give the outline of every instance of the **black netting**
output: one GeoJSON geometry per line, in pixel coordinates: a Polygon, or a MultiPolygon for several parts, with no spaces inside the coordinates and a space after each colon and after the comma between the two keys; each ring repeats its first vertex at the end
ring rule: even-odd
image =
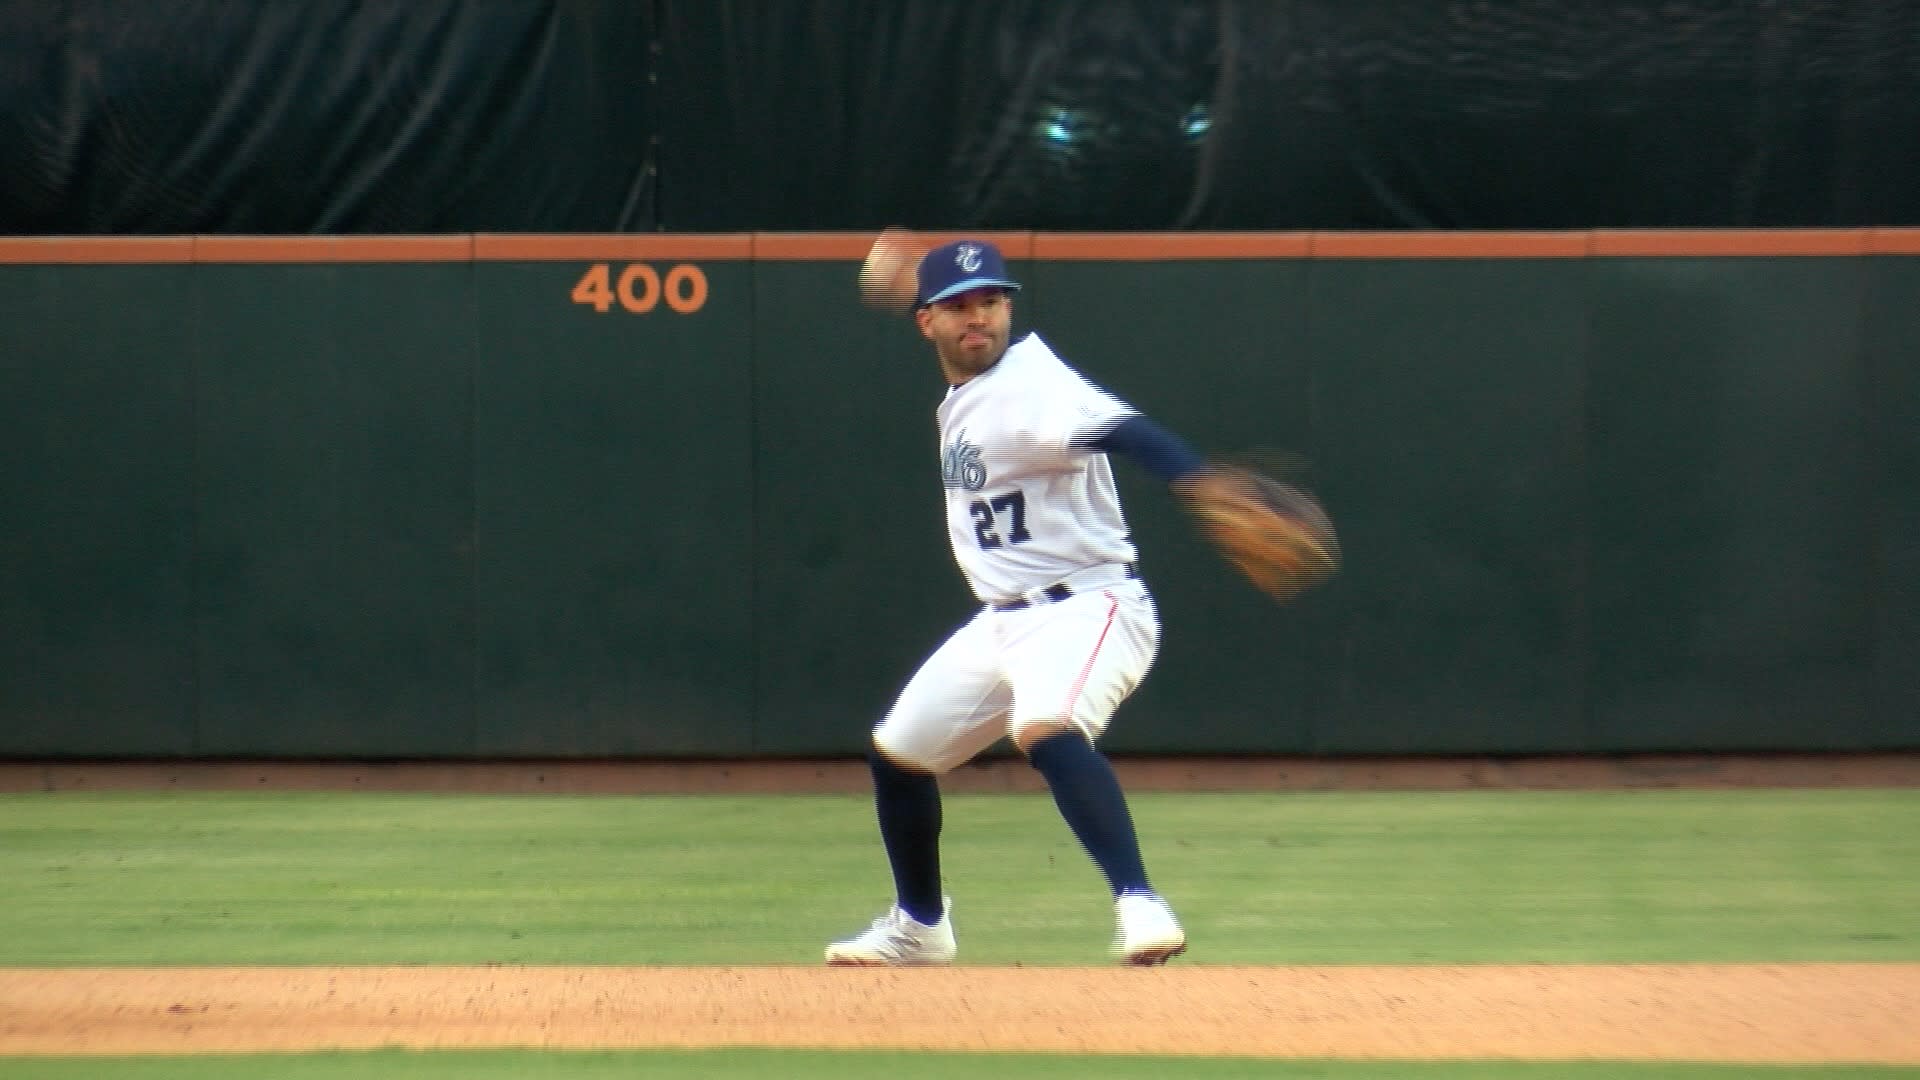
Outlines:
{"type": "Polygon", "coordinates": [[[1813,5],[1668,0],[1349,3],[1345,0],[1007,0],[987,6],[932,0],[600,0],[130,5],[109,0],[48,1],[0,8],[0,233],[858,230],[886,225],[1058,229],[1534,228],[1916,224],[1920,213],[1920,6],[1849,0],[1813,5]]]}

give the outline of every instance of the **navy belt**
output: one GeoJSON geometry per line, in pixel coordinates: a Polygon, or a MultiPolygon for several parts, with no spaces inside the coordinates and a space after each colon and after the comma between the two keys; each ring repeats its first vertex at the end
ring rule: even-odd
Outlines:
{"type": "MultiPolygon", "coordinates": [[[[1046,602],[1056,602],[1064,600],[1073,595],[1073,590],[1063,582],[1046,587],[1042,592],[1046,602]]],[[[1021,597],[1010,601],[995,602],[990,605],[993,610],[1003,612],[1025,609],[1041,601],[1021,597]]],[[[1138,578],[1137,564],[1129,563],[1124,568],[1125,578],[1138,578]]]]}

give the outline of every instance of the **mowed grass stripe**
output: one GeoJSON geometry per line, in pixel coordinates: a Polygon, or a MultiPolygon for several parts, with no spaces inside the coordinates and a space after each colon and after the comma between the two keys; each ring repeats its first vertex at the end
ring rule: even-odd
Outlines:
{"type": "MultiPolygon", "coordinates": [[[[303,793],[51,794],[0,795],[0,964],[813,964],[826,939],[858,929],[889,900],[890,888],[867,799],[837,796],[456,796],[303,793]]],[[[1153,878],[1177,904],[1195,942],[1190,962],[1227,964],[1920,961],[1920,935],[1912,919],[1920,876],[1920,791],[1855,790],[1143,794],[1133,804],[1153,878]]],[[[1104,964],[1112,917],[1103,884],[1044,795],[963,795],[947,800],[945,866],[965,963],[1104,964]]]]}

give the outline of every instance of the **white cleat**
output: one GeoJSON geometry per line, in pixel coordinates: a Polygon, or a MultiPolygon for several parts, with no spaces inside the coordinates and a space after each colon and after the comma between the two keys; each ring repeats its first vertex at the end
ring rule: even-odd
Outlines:
{"type": "Polygon", "coordinates": [[[1113,951],[1121,963],[1138,966],[1152,966],[1161,964],[1185,951],[1187,944],[1185,933],[1166,900],[1153,893],[1130,892],[1122,895],[1115,902],[1117,926],[1113,951]]]}
{"type": "Polygon", "coordinates": [[[865,932],[851,939],[830,943],[825,950],[826,964],[841,966],[897,966],[950,964],[956,955],[957,945],[952,926],[950,899],[943,899],[943,913],[940,923],[930,926],[920,923],[896,905],[875,920],[865,932]]]}

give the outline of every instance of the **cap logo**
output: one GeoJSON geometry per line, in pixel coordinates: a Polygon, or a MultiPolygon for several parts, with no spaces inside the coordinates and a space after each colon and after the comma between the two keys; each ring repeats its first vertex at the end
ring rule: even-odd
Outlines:
{"type": "Polygon", "coordinates": [[[957,240],[951,243],[934,248],[923,255],[916,271],[918,306],[924,307],[967,290],[992,287],[1010,293],[1021,288],[1018,283],[1008,279],[1001,252],[988,240],[957,240]]]}

